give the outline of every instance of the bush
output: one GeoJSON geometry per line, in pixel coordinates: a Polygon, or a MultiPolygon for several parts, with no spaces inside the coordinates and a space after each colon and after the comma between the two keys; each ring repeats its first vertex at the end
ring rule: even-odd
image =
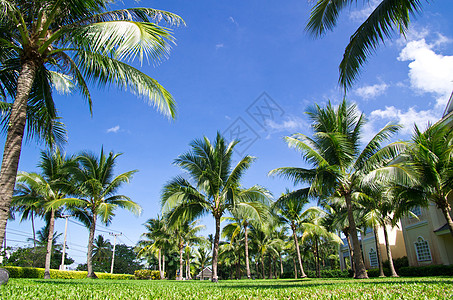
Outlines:
{"type": "MultiPolygon", "coordinates": [[[[342,271],[339,269],[335,269],[331,270],[321,270],[320,272],[321,278],[348,278],[349,276],[349,272],[347,271],[342,271]]],[[[316,278],[316,272],[311,270],[310,270],[306,272],[306,273],[309,278],[316,278]]]]}
{"type": "MultiPolygon", "coordinates": [[[[20,267],[10,266],[1,267],[9,271],[10,278],[44,278],[44,273],[45,269],[43,268],[20,267]]],[[[87,275],[87,271],[63,271],[52,269],[50,269],[50,277],[53,279],[84,279],[87,275]]],[[[101,279],[118,279],[116,280],[134,279],[134,275],[124,274],[114,274],[100,273],[96,273],[97,277],[101,279]]]]}
{"type": "MultiPolygon", "coordinates": [[[[134,273],[135,278],[139,280],[144,280],[148,279],[156,280],[160,280],[160,272],[155,270],[136,270],[134,273]]],[[[165,277],[165,272],[164,275],[165,277]]]]}
{"type": "MultiPolygon", "coordinates": [[[[378,268],[376,269],[371,269],[367,270],[368,277],[379,277],[379,270],[378,268]]],[[[383,269],[384,271],[384,275],[386,276],[390,276],[391,274],[389,269],[384,267],[383,269]]]]}
{"type": "Polygon", "coordinates": [[[402,267],[399,271],[399,275],[402,276],[412,276],[416,277],[433,276],[453,276],[453,265],[428,265],[430,266],[408,267],[402,267]]]}
{"type": "MultiPolygon", "coordinates": [[[[394,267],[396,272],[398,273],[399,270],[403,267],[409,267],[408,259],[407,256],[404,256],[393,260],[394,267]]],[[[385,268],[390,268],[388,259],[387,260],[383,262],[384,269],[385,268]]]]}

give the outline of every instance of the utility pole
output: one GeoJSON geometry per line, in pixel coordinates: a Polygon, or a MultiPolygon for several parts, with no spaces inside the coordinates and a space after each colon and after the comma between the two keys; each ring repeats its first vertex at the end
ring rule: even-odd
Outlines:
{"type": "Polygon", "coordinates": [[[111,270],[111,272],[109,273],[113,274],[114,260],[115,255],[116,241],[117,236],[121,236],[123,234],[121,233],[116,233],[118,234],[112,233],[110,233],[108,234],[114,236],[114,241],[112,257],[111,270]]]}
{"type": "Polygon", "coordinates": [[[64,240],[62,253],[62,257],[61,264],[59,268],[59,270],[60,270],[64,271],[65,269],[64,260],[65,256],[66,244],[67,230],[68,222],[68,218],[72,216],[70,215],[63,215],[61,216],[65,218],[65,225],[64,240]]]}

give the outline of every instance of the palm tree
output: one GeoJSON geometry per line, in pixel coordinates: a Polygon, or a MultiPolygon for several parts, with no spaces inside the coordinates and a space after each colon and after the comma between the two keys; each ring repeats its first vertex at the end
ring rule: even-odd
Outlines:
{"type": "Polygon", "coordinates": [[[316,258],[315,262],[316,266],[316,272],[318,279],[320,276],[320,243],[321,239],[334,242],[334,243],[341,244],[342,242],[339,236],[338,237],[335,233],[329,232],[323,224],[326,213],[319,207],[310,207],[305,210],[301,215],[300,230],[303,232],[302,237],[302,242],[309,238],[313,240],[314,246],[314,251],[316,258]]]}
{"type": "Polygon", "coordinates": [[[183,220],[194,220],[208,213],[212,214],[215,220],[215,231],[212,263],[213,271],[212,281],[218,282],[217,272],[220,226],[221,217],[227,212],[238,206],[247,206],[254,210],[261,215],[260,207],[253,204],[256,200],[268,197],[264,188],[256,186],[246,189],[240,188],[240,181],[245,172],[254,160],[252,156],[245,156],[233,167],[232,158],[234,148],[238,141],[233,141],[228,144],[219,132],[213,145],[207,137],[191,142],[192,150],[179,156],[173,163],[187,172],[190,179],[188,180],[180,176],[174,178],[164,186],[162,197],[162,209],[169,212],[169,222],[173,223],[183,220]]]}
{"type": "Polygon", "coordinates": [[[300,251],[299,243],[297,233],[300,228],[303,215],[302,215],[304,206],[309,202],[308,189],[300,190],[293,192],[286,191],[274,204],[274,208],[281,221],[289,225],[291,229],[296,252],[301,276],[303,278],[307,277],[304,271],[301,258],[300,251]]]}
{"type": "MultiPolygon", "coordinates": [[[[200,267],[200,272],[202,272],[204,270],[205,266],[209,264],[211,261],[211,251],[204,245],[202,245],[198,247],[196,252],[195,253],[195,259],[196,257],[195,265],[200,267]]],[[[201,280],[203,280],[203,274],[201,274],[200,279],[201,280]]]]}
{"type": "Polygon", "coordinates": [[[164,279],[165,257],[164,250],[168,245],[171,237],[166,226],[165,220],[161,217],[159,215],[156,219],[150,218],[144,225],[147,231],[141,235],[142,239],[137,243],[137,254],[139,257],[146,256],[146,253],[157,249],[158,267],[160,274],[161,279],[164,279]]]}
{"type": "Polygon", "coordinates": [[[109,240],[104,238],[102,235],[98,235],[97,238],[94,239],[93,244],[93,261],[101,262],[104,261],[109,261],[112,251],[112,246],[109,240]]]}
{"type": "Polygon", "coordinates": [[[206,228],[204,225],[199,225],[197,220],[191,222],[187,221],[179,223],[175,223],[169,228],[172,234],[172,238],[176,240],[179,256],[179,272],[177,280],[183,280],[183,268],[184,264],[183,259],[183,253],[185,246],[192,243],[201,242],[203,239],[197,235],[198,232],[206,228]]]}
{"type": "MultiPolygon", "coordinates": [[[[360,68],[366,61],[368,55],[376,50],[380,43],[384,43],[385,38],[391,38],[394,31],[398,31],[401,36],[405,36],[410,24],[410,16],[418,13],[422,10],[421,0],[381,0],[368,17],[358,28],[351,37],[343,55],[339,68],[340,73],[339,82],[345,90],[350,88],[359,75],[360,68]]],[[[312,9],[306,30],[315,37],[319,37],[332,30],[336,25],[341,10],[351,5],[355,5],[357,1],[353,0],[336,1],[328,0],[318,0],[312,9]]],[[[363,4],[368,6],[372,5],[370,0],[366,0],[363,4]]]]}
{"type": "Polygon", "coordinates": [[[106,156],[102,148],[99,158],[92,153],[84,152],[76,158],[79,166],[72,168],[74,189],[71,194],[75,197],[52,201],[51,207],[57,207],[64,204],[70,207],[74,210],[78,211],[78,216],[89,228],[89,236],[87,256],[87,268],[88,272],[87,277],[92,278],[98,277],[94,273],[92,264],[94,235],[96,228],[96,223],[99,216],[101,222],[106,225],[110,224],[114,215],[114,210],[119,207],[130,211],[137,215],[141,213],[141,207],[127,196],[117,194],[118,189],[125,183],[129,182],[136,170],[129,171],[116,176],[114,176],[114,169],[117,158],[122,154],[115,154],[111,152],[106,156]]]}
{"type": "MultiPolygon", "coordinates": [[[[62,202],[67,195],[68,191],[69,181],[71,177],[70,169],[74,166],[75,162],[73,158],[61,153],[58,148],[53,152],[41,152],[41,159],[38,165],[43,174],[20,172],[18,175],[17,181],[24,184],[37,192],[38,196],[34,201],[38,201],[37,205],[46,211],[45,219],[49,230],[46,257],[44,279],[50,279],[50,265],[55,218],[61,214],[62,202]],[[50,205],[55,202],[59,203],[56,205],[50,205]]],[[[30,198],[17,198],[17,204],[20,205],[30,201],[30,198]]]]}
{"type": "MultiPolygon", "coordinates": [[[[157,61],[167,57],[173,38],[167,29],[155,23],[162,20],[171,25],[178,25],[185,22],[178,16],[164,11],[146,8],[123,9],[107,12],[110,0],[88,1],[50,0],[42,1],[2,0],[0,4],[0,62],[3,69],[12,70],[5,75],[12,76],[7,80],[0,79],[2,88],[14,96],[14,101],[10,109],[8,127],[0,176],[0,243],[2,243],[5,227],[14,186],[27,116],[32,111],[28,109],[29,102],[37,101],[41,103],[36,106],[30,105],[30,109],[45,108],[52,124],[57,118],[51,93],[53,85],[64,91],[78,90],[91,106],[91,98],[88,88],[87,82],[94,82],[101,86],[114,84],[121,88],[129,88],[139,96],[147,98],[164,114],[175,117],[175,104],[171,94],[149,76],[125,63],[137,57],[142,61],[145,57],[157,61]],[[46,95],[41,97],[33,94],[39,92],[46,95]]],[[[35,125],[46,126],[45,121],[35,123],[35,125]]]]}
{"type": "Polygon", "coordinates": [[[270,175],[278,175],[292,180],[295,184],[302,183],[310,184],[309,193],[320,198],[326,198],[334,195],[345,200],[348,216],[349,229],[354,250],[354,256],[355,278],[368,278],[362,256],[358,238],[356,222],[354,218],[354,200],[361,196],[363,186],[372,186],[375,180],[394,179],[398,182],[410,184],[413,180],[413,172],[408,168],[394,162],[394,158],[404,149],[406,143],[398,142],[382,147],[381,143],[391,137],[401,126],[390,124],[382,128],[362,149],[360,143],[360,134],[365,121],[363,114],[359,114],[355,105],[350,105],[344,100],[336,109],[329,103],[326,108],[322,108],[317,105],[308,112],[314,132],[313,139],[300,133],[285,138],[289,146],[302,152],[304,158],[313,165],[312,169],[289,167],[279,168],[271,171],[270,175]]]}
{"type": "Polygon", "coordinates": [[[419,177],[419,183],[410,189],[403,190],[398,196],[409,201],[413,198],[418,198],[426,207],[429,201],[435,203],[437,208],[440,209],[444,216],[451,234],[453,237],[453,222],[451,214],[451,207],[449,203],[448,198],[451,193],[453,185],[453,165],[452,161],[453,153],[453,132],[450,127],[440,123],[435,123],[423,132],[416,126],[410,145],[402,158],[407,164],[417,170],[419,177]]]}

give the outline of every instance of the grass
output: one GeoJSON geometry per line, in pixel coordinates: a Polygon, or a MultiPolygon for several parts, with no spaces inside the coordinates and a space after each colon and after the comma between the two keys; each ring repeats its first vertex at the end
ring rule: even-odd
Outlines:
{"type": "Polygon", "coordinates": [[[250,299],[453,299],[453,277],[425,277],[421,278],[384,278],[365,280],[341,279],[312,279],[290,280],[256,280],[222,281],[216,284],[206,281],[148,281],[92,280],[88,279],[78,280],[10,279],[8,284],[0,287],[0,299],[109,299],[250,299]]]}

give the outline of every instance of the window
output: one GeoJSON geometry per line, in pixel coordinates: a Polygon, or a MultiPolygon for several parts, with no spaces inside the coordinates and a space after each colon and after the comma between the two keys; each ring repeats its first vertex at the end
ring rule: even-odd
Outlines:
{"type": "MultiPolygon", "coordinates": [[[[418,217],[422,215],[422,214],[420,206],[419,206],[412,208],[410,211],[418,217]]],[[[413,218],[412,214],[411,216],[410,214],[410,218],[413,218]]]]}
{"type": "Polygon", "coordinates": [[[373,228],[367,227],[365,231],[365,234],[369,234],[373,232],[373,228]]]}
{"type": "Polygon", "coordinates": [[[421,237],[418,237],[417,241],[415,243],[415,247],[417,258],[417,259],[419,262],[430,261],[432,260],[429,246],[428,242],[421,237]]]}
{"type": "Polygon", "coordinates": [[[369,253],[370,267],[376,267],[378,266],[378,262],[377,253],[373,248],[371,248],[369,253]]]}

